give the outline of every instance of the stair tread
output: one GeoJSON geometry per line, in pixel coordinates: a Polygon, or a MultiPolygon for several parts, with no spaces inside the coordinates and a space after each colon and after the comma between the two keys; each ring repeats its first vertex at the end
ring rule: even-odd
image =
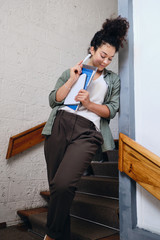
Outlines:
{"type": "Polygon", "coordinates": [[[118,176],[117,178],[113,177],[115,178],[111,177],[101,176],[95,175],[91,175],[89,176],[84,176],[81,178],[82,180],[95,181],[111,182],[117,182],[115,183],[119,182],[118,176]]]}
{"type": "Polygon", "coordinates": [[[115,150],[111,150],[104,152],[103,153],[103,160],[105,161],[114,162],[118,162],[118,151],[119,153],[118,149],[113,149],[115,150]]]}
{"type": "Polygon", "coordinates": [[[116,199],[107,198],[102,196],[97,196],[91,195],[84,193],[86,194],[78,192],[77,192],[74,198],[74,202],[81,202],[86,203],[92,205],[100,205],[102,207],[109,208],[107,207],[112,208],[120,209],[119,208],[119,201],[116,199]]]}
{"type": "Polygon", "coordinates": [[[96,224],[79,219],[71,217],[71,227],[72,235],[76,237],[77,236],[79,237],[75,239],[92,240],[96,240],[110,236],[111,236],[117,233],[117,231],[115,230],[110,229],[96,224]]]}
{"type": "MultiPolygon", "coordinates": [[[[83,180],[92,181],[103,182],[107,182],[118,183],[119,181],[119,179],[115,177],[115,178],[110,177],[100,176],[90,175],[92,176],[83,176],[80,181],[82,180],[83,182],[83,180]]],[[[48,190],[44,190],[46,191],[42,191],[41,190],[40,195],[48,197],[50,196],[50,191],[48,190]]]]}
{"type": "MultiPolygon", "coordinates": [[[[76,239],[91,240],[96,240],[110,236],[111,236],[117,233],[117,231],[100,225],[80,219],[75,217],[71,217],[71,227],[72,237],[76,237],[76,239]]],[[[42,212],[42,213],[31,214],[29,217],[29,219],[31,223],[31,225],[35,226],[36,224],[36,229],[38,232],[38,228],[39,226],[40,230],[45,232],[45,228],[47,216],[47,214],[46,212],[42,212]]]]}
{"type": "Polygon", "coordinates": [[[30,220],[32,226],[33,223],[37,225],[42,228],[45,228],[47,217],[47,212],[41,212],[43,213],[39,213],[33,214],[29,216],[28,217],[29,221],[30,220]]]}
{"type": "MultiPolygon", "coordinates": [[[[113,198],[118,198],[118,187],[119,183],[118,179],[115,178],[115,179],[99,177],[92,176],[94,177],[89,176],[88,178],[87,176],[82,178],[78,185],[77,193],[80,192],[102,196],[113,198]]],[[[49,198],[50,196],[50,191],[46,191],[41,191],[40,194],[44,197],[49,198]]]]}
{"type": "Polygon", "coordinates": [[[100,176],[96,176],[92,175],[94,176],[86,176],[82,177],[77,186],[77,188],[78,192],[82,192],[96,195],[109,197],[114,198],[118,198],[119,196],[119,189],[118,191],[119,186],[119,182],[118,178],[106,177],[100,176]]]}
{"type": "MultiPolygon", "coordinates": [[[[86,193],[84,194],[77,191],[75,196],[74,200],[78,200],[79,197],[79,200],[82,199],[80,200],[85,199],[86,201],[86,197],[87,195],[87,199],[90,200],[94,201],[98,201],[102,203],[102,201],[105,205],[107,201],[109,205],[110,204],[114,203],[117,207],[118,203],[118,200],[116,199],[112,199],[101,196],[99,196],[97,197],[86,193]],[[101,198],[101,202],[100,200],[101,198]]],[[[48,191],[43,191],[40,193],[41,195],[50,196],[50,192],[48,191]]],[[[25,209],[24,211],[26,211],[25,209]]]]}
{"type": "Polygon", "coordinates": [[[91,165],[93,174],[96,175],[100,176],[113,177],[117,177],[118,179],[118,162],[114,161],[106,161],[104,162],[92,161],[91,165]]]}
{"type": "Polygon", "coordinates": [[[38,208],[29,209],[23,210],[18,210],[17,213],[19,216],[29,217],[31,215],[42,213],[44,213],[48,211],[48,208],[46,207],[40,207],[38,208]]]}
{"type": "Polygon", "coordinates": [[[41,190],[40,195],[48,197],[50,196],[50,191],[48,190],[44,190],[46,191],[42,191],[41,190]]]}
{"type": "Polygon", "coordinates": [[[76,216],[97,222],[114,228],[119,229],[119,204],[117,199],[110,199],[105,197],[99,196],[90,195],[82,193],[76,193],[76,194],[71,207],[71,214],[76,216]]]}
{"type": "Polygon", "coordinates": [[[93,161],[92,160],[91,165],[97,165],[95,164],[102,165],[117,165],[118,167],[118,162],[113,162],[115,161],[111,162],[111,161],[106,162],[108,161],[104,162],[106,161],[103,162],[97,161],[93,161]]]}

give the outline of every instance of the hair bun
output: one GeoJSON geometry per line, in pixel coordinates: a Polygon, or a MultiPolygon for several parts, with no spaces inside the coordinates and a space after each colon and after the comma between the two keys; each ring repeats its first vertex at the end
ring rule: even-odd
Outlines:
{"type": "Polygon", "coordinates": [[[126,18],[122,18],[121,16],[116,17],[118,18],[112,19],[105,19],[107,20],[103,23],[102,28],[103,31],[105,35],[112,36],[117,38],[117,41],[119,41],[121,46],[122,46],[122,43],[124,39],[125,41],[125,37],[129,27],[129,23],[126,18]]]}
{"type": "Polygon", "coordinates": [[[127,41],[126,40],[125,38],[129,27],[129,23],[126,18],[122,18],[121,16],[116,17],[118,18],[110,19],[105,19],[107,20],[103,23],[102,28],[100,31],[96,32],[94,36],[91,41],[90,46],[93,46],[95,50],[96,51],[102,44],[107,43],[115,47],[116,52],[118,51],[120,46],[123,47],[123,40],[127,41]]]}

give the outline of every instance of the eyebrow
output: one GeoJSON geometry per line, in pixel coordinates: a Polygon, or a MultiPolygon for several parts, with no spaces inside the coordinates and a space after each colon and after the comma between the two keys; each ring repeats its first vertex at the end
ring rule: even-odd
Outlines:
{"type": "MultiPolygon", "coordinates": [[[[103,53],[108,56],[108,54],[102,51],[102,53],[103,53]]],[[[115,55],[111,56],[109,57],[115,57],[113,56],[115,55]]]]}

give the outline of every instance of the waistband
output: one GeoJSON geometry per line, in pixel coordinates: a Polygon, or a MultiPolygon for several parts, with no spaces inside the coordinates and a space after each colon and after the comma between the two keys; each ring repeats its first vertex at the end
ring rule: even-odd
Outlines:
{"type": "Polygon", "coordinates": [[[77,114],[71,113],[64,110],[58,110],[57,115],[58,116],[63,116],[65,117],[73,120],[73,119],[77,122],[85,124],[85,126],[91,128],[91,129],[95,129],[96,131],[96,127],[94,123],[86,118],[83,117],[77,114]]]}

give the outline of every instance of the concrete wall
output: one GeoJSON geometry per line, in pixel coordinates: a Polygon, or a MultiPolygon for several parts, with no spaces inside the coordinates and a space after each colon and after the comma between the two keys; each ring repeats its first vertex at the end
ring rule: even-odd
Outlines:
{"type": "MultiPolygon", "coordinates": [[[[159,142],[160,128],[160,102],[159,98],[160,84],[160,74],[159,70],[160,58],[160,51],[159,47],[160,35],[160,28],[156,27],[160,19],[159,11],[160,7],[160,2],[156,0],[134,0],[133,3],[134,36],[134,65],[135,73],[134,71],[135,81],[135,131],[136,141],[154,153],[160,156],[160,146],[159,142]]],[[[138,227],[160,234],[160,202],[140,186],[137,186],[137,213],[138,227]]]]}
{"type": "MultiPolygon", "coordinates": [[[[30,128],[47,120],[50,110],[48,103],[48,95],[63,70],[70,67],[85,57],[91,39],[94,33],[101,28],[101,25],[106,18],[112,15],[117,16],[117,0],[79,0],[61,0],[57,1],[53,0],[0,0],[0,103],[0,222],[5,222],[9,225],[15,224],[19,219],[16,214],[16,210],[45,205],[45,203],[38,193],[48,188],[45,163],[43,153],[43,143],[28,150],[8,160],[5,159],[8,143],[10,137],[30,128]]],[[[117,138],[118,134],[117,118],[111,122],[114,137],[117,138]]],[[[110,68],[116,72],[118,71],[117,60],[117,55],[110,68]]]]}

